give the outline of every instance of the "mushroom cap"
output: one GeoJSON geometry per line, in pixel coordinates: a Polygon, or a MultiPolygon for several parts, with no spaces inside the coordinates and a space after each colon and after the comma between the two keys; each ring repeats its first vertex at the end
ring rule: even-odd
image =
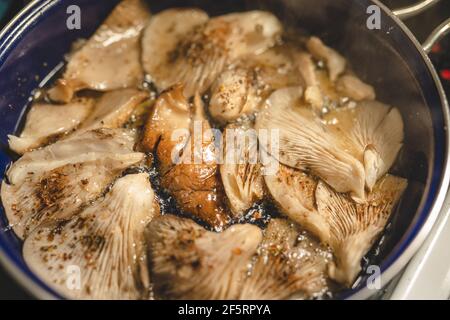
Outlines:
{"type": "Polygon", "coordinates": [[[209,106],[209,112],[213,119],[220,123],[227,123],[233,121],[246,114],[256,111],[262,99],[258,96],[255,88],[250,70],[241,68],[234,68],[223,72],[217,79],[213,85],[211,90],[212,94],[209,106]]]}
{"type": "Polygon", "coordinates": [[[223,232],[217,233],[206,230],[191,220],[168,215],[152,220],[146,231],[146,235],[151,261],[151,271],[154,289],[157,294],[163,297],[171,299],[238,299],[243,279],[247,271],[251,258],[255,253],[258,245],[263,237],[260,229],[253,225],[234,225],[223,232]]]}
{"type": "Polygon", "coordinates": [[[326,272],[330,254],[313,239],[288,220],[280,219],[272,219],[264,233],[263,240],[259,246],[256,259],[241,291],[240,299],[258,300],[263,299],[287,299],[294,295],[299,298],[321,297],[328,289],[326,277],[326,272]]]}
{"type": "Polygon", "coordinates": [[[119,128],[125,124],[139,105],[146,99],[149,97],[148,93],[135,89],[122,89],[105,93],[96,103],[92,113],[88,116],[75,133],[78,134],[88,131],[101,128],[111,128],[109,129],[119,128]]]}
{"type": "Polygon", "coordinates": [[[184,84],[184,94],[189,98],[197,92],[202,93],[208,89],[226,65],[248,54],[261,53],[274,45],[277,37],[281,32],[282,28],[277,18],[271,14],[263,11],[253,11],[223,15],[211,19],[202,11],[191,9],[171,9],[154,16],[145,32],[143,40],[143,54],[144,68],[155,83],[159,90],[164,90],[178,83],[184,84]]]}
{"type": "MultiPolygon", "coordinates": [[[[178,83],[193,86],[189,82],[192,80],[201,80],[201,74],[190,74],[194,69],[198,73],[202,72],[200,65],[197,70],[189,66],[188,62],[177,56],[180,52],[180,44],[193,34],[205,24],[209,19],[207,13],[198,9],[188,8],[167,9],[152,17],[144,32],[142,40],[142,61],[145,72],[149,75],[160,91],[165,90],[178,83]]],[[[186,46],[185,50],[190,49],[186,46]]]]}
{"type": "Polygon", "coordinates": [[[326,46],[318,37],[312,37],[306,42],[306,46],[310,53],[318,60],[322,60],[326,62],[330,80],[335,81],[345,70],[346,66],[346,62],[345,58],[341,56],[338,52],[331,48],[326,46]]]}
{"type": "Polygon", "coordinates": [[[21,155],[27,152],[49,143],[56,138],[60,136],[68,133],[80,125],[88,116],[91,112],[94,103],[94,99],[85,98],[81,99],[76,99],[64,105],[54,105],[47,103],[34,103],[27,115],[26,119],[25,126],[19,137],[8,135],[10,149],[21,155]]]}
{"type": "Polygon", "coordinates": [[[3,181],[1,191],[1,197],[9,222],[18,236],[23,237],[44,221],[67,218],[78,211],[83,205],[95,199],[104,192],[108,185],[126,168],[143,161],[145,154],[133,152],[134,136],[129,131],[120,129],[102,129],[85,133],[78,136],[67,139],[37,150],[27,153],[10,167],[6,175],[8,179],[3,181]]]}
{"type": "Polygon", "coordinates": [[[51,100],[68,102],[76,91],[83,89],[91,89],[101,91],[106,91],[124,88],[137,87],[143,82],[143,72],[140,60],[140,36],[150,16],[148,9],[143,0],[125,0],[120,2],[105,21],[82,47],[70,56],[63,78],[49,92],[51,100]]]}
{"type": "Polygon", "coordinates": [[[25,240],[23,251],[25,260],[31,269],[60,293],[69,298],[86,299],[144,299],[148,296],[149,286],[144,228],[159,212],[150,183],[148,174],[141,173],[127,176],[119,179],[105,196],[92,203],[69,220],[56,222],[39,227],[25,240]]]}
{"type": "Polygon", "coordinates": [[[360,79],[354,75],[348,74],[344,74],[337,80],[336,87],[339,93],[356,101],[369,100],[373,100],[377,97],[375,91],[373,87],[365,83],[360,79]]]}
{"type": "Polygon", "coordinates": [[[321,230],[327,223],[315,215],[316,207],[315,191],[317,186],[318,180],[305,172],[285,166],[280,164],[278,172],[273,175],[268,175],[264,176],[265,184],[273,200],[282,213],[314,234],[321,235],[321,230]]]}

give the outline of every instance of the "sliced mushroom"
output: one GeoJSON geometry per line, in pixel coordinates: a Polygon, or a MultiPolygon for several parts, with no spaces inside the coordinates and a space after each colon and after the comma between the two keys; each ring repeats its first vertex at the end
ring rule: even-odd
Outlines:
{"type": "Polygon", "coordinates": [[[264,184],[261,169],[261,164],[258,158],[257,135],[248,120],[243,122],[229,125],[225,128],[224,133],[225,140],[224,143],[224,163],[220,165],[220,172],[224,189],[228,199],[230,208],[235,217],[240,217],[257,201],[263,198],[264,193],[262,188],[264,184]]]}
{"type": "MultiPolygon", "coordinates": [[[[144,32],[142,43],[142,59],[145,72],[149,75],[160,91],[164,90],[178,83],[187,84],[186,93],[193,96],[195,84],[191,82],[200,83],[203,77],[208,78],[208,72],[212,73],[212,78],[222,69],[221,62],[211,61],[212,58],[219,58],[213,55],[200,62],[201,55],[195,57],[195,51],[203,50],[195,45],[201,45],[201,42],[196,44],[193,40],[190,49],[186,39],[192,37],[203,28],[209,19],[209,16],[204,11],[197,9],[183,9],[169,9],[155,15],[151,19],[144,32]],[[181,48],[180,45],[186,41],[185,47],[181,48]],[[180,52],[184,50],[187,52],[180,52]]],[[[212,82],[215,79],[204,79],[204,81],[208,81],[212,82]]]]}
{"type": "Polygon", "coordinates": [[[272,94],[265,108],[257,117],[255,126],[260,137],[262,133],[272,135],[278,133],[279,141],[277,149],[268,141],[268,146],[263,144],[261,147],[281,163],[297,169],[308,169],[328,183],[340,192],[350,192],[357,198],[364,199],[365,174],[363,165],[360,161],[339,147],[336,137],[319,121],[314,112],[307,108],[296,106],[300,104],[301,91],[294,88],[288,88],[279,90],[272,94]]]}
{"type": "Polygon", "coordinates": [[[19,154],[23,154],[48,143],[60,136],[68,133],[80,125],[81,122],[85,120],[90,113],[94,103],[94,99],[78,99],[64,105],[53,105],[46,103],[34,103],[27,116],[24,129],[19,137],[9,135],[9,145],[12,150],[19,154]]]}
{"type": "Polygon", "coordinates": [[[319,38],[315,37],[311,37],[306,44],[307,48],[314,58],[324,61],[326,63],[329,75],[330,81],[336,81],[339,76],[345,71],[346,66],[346,62],[345,58],[340,55],[337,51],[326,46],[319,38]]]}
{"type": "Polygon", "coordinates": [[[79,134],[88,131],[101,128],[108,128],[112,129],[120,127],[127,122],[140,103],[141,103],[148,98],[148,93],[134,89],[123,89],[121,90],[117,90],[106,93],[101,97],[95,105],[94,110],[82,124],[76,133],[79,134]]]}
{"type": "Polygon", "coordinates": [[[224,232],[218,233],[207,231],[191,220],[180,218],[170,215],[165,215],[152,221],[146,231],[146,235],[151,263],[152,278],[155,292],[162,297],[172,299],[237,299],[251,258],[255,253],[262,238],[262,232],[258,227],[249,224],[232,226],[224,232]]]}
{"type": "Polygon", "coordinates": [[[319,114],[322,114],[324,110],[325,102],[324,103],[324,98],[320,89],[318,86],[310,86],[305,89],[304,99],[312,108],[314,110],[319,114]]]}
{"type": "Polygon", "coordinates": [[[151,187],[148,174],[141,173],[126,176],[117,180],[110,192],[79,212],[76,216],[69,220],[44,225],[36,229],[25,241],[23,251],[25,260],[31,269],[60,293],[69,298],[84,299],[146,299],[149,292],[149,283],[147,266],[146,247],[144,236],[145,227],[159,212],[154,193],[151,187]]]}
{"type": "Polygon", "coordinates": [[[44,148],[27,153],[10,167],[6,175],[7,180],[2,181],[1,196],[7,217],[14,230],[19,237],[24,237],[35,228],[42,223],[49,220],[64,219],[77,212],[85,204],[95,199],[104,192],[108,185],[116,179],[124,169],[140,162],[144,159],[144,154],[134,152],[133,147],[135,139],[134,135],[127,131],[118,129],[114,130],[103,129],[88,132],[79,136],[67,139],[48,146],[44,148]]]}
{"type": "Polygon", "coordinates": [[[254,11],[224,15],[208,20],[208,16],[204,12],[191,9],[172,9],[164,11],[153,18],[145,32],[143,40],[143,57],[144,69],[152,78],[159,90],[164,90],[177,83],[182,83],[185,87],[185,95],[190,98],[197,92],[201,93],[205,92],[228,63],[248,54],[261,53],[275,44],[276,38],[282,31],[281,25],[277,18],[269,13],[261,11],[254,11]]]}
{"type": "Polygon", "coordinates": [[[267,175],[263,177],[268,190],[272,198],[281,211],[288,217],[314,233],[317,221],[313,219],[316,210],[315,199],[315,192],[318,181],[306,173],[280,164],[278,172],[273,175],[267,175]]]}
{"type": "Polygon", "coordinates": [[[233,121],[246,114],[256,111],[262,100],[257,93],[257,89],[253,83],[253,76],[251,71],[243,68],[235,68],[223,72],[218,78],[211,89],[212,95],[209,105],[209,112],[214,119],[220,123],[225,123],[233,121]]]}
{"type": "Polygon", "coordinates": [[[312,59],[311,55],[305,52],[299,52],[295,54],[295,59],[297,67],[303,78],[307,86],[317,86],[319,85],[319,81],[317,78],[316,71],[316,67],[312,59]]]}
{"type": "Polygon", "coordinates": [[[272,219],[264,233],[264,237],[258,249],[256,260],[241,290],[240,299],[261,300],[287,299],[292,297],[301,298],[321,297],[328,289],[326,273],[328,264],[332,256],[312,238],[289,221],[282,219],[272,219]]]}
{"type": "Polygon", "coordinates": [[[336,87],[339,93],[343,95],[356,101],[367,100],[374,100],[376,97],[375,91],[373,87],[365,83],[354,75],[346,74],[339,78],[336,84],[336,87]]]}
{"type": "Polygon", "coordinates": [[[324,183],[319,181],[315,194],[317,203],[317,218],[322,220],[323,224],[317,234],[321,240],[332,247],[336,260],[336,264],[330,268],[330,277],[348,286],[352,284],[361,269],[360,263],[362,258],[368,251],[383,230],[393,210],[407,186],[407,180],[386,174],[374,187],[373,191],[369,193],[366,203],[357,204],[345,195],[336,192],[324,183]]]}
{"type": "Polygon", "coordinates": [[[365,168],[366,185],[369,190],[372,189],[377,180],[387,172],[393,164],[402,145],[404,136],[403,129],[403,121],[398,109],[390,107],[381,103],[374,101],[364,101],[357,104],[356,107],[340,108],[330,113],[325,116],[328,126],[334,133],[334,135],[340,137],[342,147],[363,163],[365,168]]]}
{"type": "Polygon", "coordinates": [[[281,43],[283,44],[278,44],[261,54],[246,56],[237,65],[244,66],[253,72],[253,82],[257,89],[258,95],[264,98],[274,90],[286,87],[295,86],[305,86],[305,81],[296,61],[296,57],[299,53],[299,49],[291,47],[288,43],[281,43]]]}
{"type": "Polygon", "coordinates": [[[105,91],[139,86],[143,80],[143,72],[140,61],[140,46],[139,42],[141,32],[147,23],[150,15],[143,0],[122,0],[106,20],[86,43],[70,57],[66,70],[63,76],[49,92],[50,98],[55,101],[69,102],[76,91],[83,89],[91,89],[101,91],[105,91]]]}
{"type": "Polygon", "coordinates": [[[213,133],[204,113],[204,107],[200,97],[196,95],[192,110],[183,94],[183,86],[178,86],[160,95],[147,124],[143,141],[143,145],[146,150],[155,151],[159,161],[159,167],[161,175],[161,185],[173,195],[181,209],[185,212],[203,220],[215,228],[220,229],[228,222],[228,216],[223,205],[222,187],[219,176],[216,149],[213,133]]]}

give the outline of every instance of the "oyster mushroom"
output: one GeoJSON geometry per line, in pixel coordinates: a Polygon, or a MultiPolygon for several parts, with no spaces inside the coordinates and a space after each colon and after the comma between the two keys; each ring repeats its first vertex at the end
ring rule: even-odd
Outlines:
{"type": "Polygon", "coordinates": [[[377,97],[375,91],[373,87],[365,83],[357,77],[349,74],[345,74],[338,79],[336,84],[336,88],[338,92],[346,97],[350,98],[356,101],[369,100],[373,100],[377,97]]]}
{"type": "Polygon", "coordinates": [[[93,111],[81,125],[75,133],[78,134],[88,131],[101,128],[108,128],[112,129],[120,127],[127,122],[140,103],[149,97],[148,93],[134,89],[121,89],[105,93],[96,103],[93,111]]]}
{"type": "Polygon", "coordinates": [[[252,71],[253,75],[253,85],[256,87],[258,95],[264,99],[274,90],[286,87],[297,86],[305,86],[305,79],[300,71],[296,57],[299,53],[299,49],[291,47],[287,42],[282,44],[278,44],[262,53],[246,56],[237,63],[240,67],[244,67],[252,71]]]}
{"type": "Polygon", "coordinates": [[[154,109],[148,120],[142,143],[145,150],[155,151],[158,158],[161,177],[161,185],[173,195],[179,206],[184,212],[192,215],[206,222],[215,228],[220,229],[228,222],[228,216],[223,205],[222,187],[219,176],[217,160],[217,152],[213,133],[204,113],[202,99],[197,95],[194,100],[194,105],[191,107],[184,96],[182,86],[178,86],[162,94],[157,101],[154,109]]]}
{"type": "Polygon", "coordinates": [[[295,55],[295,59],[297,67],[305,82],[305,83],[308,87],[317,86],[319,85],[319,81],[317,78],[316,71],[316,67],[312,59],[311,55],[305,52],[299,52],[295,55]]]}
{"type": "Polygon", "coordinates": [[[315,37],[311,37],[306,43],[306,47],[315,59],[320,60],[325,62],[328,70],[329,77],[332,82],[336,81],[341,74],[345,71],[346,66],[346,62],[345,58],[340,55],[337,51],[326,46],[319,38],[315,37]]]}
{"type": "Polygon", "coordinates": [[[313,219],[316,208],[315,199],[315,192],[318,181],[306,173],[280,164],[278,172],[273,175],[268,175],[264,176],[265,184],[272,198],[283,214],[312,232],[315,233],[316,225],[317,220],[313,219]]]}
{"type": "Polygon", "coordinates": [[[362,101],[355,106],[357,107],[341,108],[327,114],[324,118],[328,124],[328,128],[333,131],[335,136],[340,137],[342,147],[364,164],[367,188],[371,190],[378,179],[386,173],[393,164],[403,144],[404,133],[403,132],[403,121],[400,112],[396,109],[376,101],[362,101]]]}
{"type": "Polygon", "coordinates": [[[19,137],[11,135],[8,136],[10,149],[19,154],[23,154],[48,143],[62,135],[69,133],[83,122],[91,112],[94,103],[94,99],[77,99],[65,105],[54,105],[46,103],[34,103],[27,115],[24,129],[19,137]]]}
{"type": "Polygon", "coordinates": [[[143,63],[145,71],[149,74],[159,90],[164,90],[177,83],[182,83],[185,87],[184,92],[187,97],[191,97],[197,92],[202,93],[207,90],[226,65],[248,54],[262,53],[275,44],[276,39],[283,29],[277,18],[268,12],[256,11],[229,14],[213,18],[208,20],[208,16],[202,11],[190,9],[172,9],[164,11],[152,18],[150,23],[146,29],[143,39],[143,63]]]}
{"type": "Polygon", "coordinates": [[[258,227],[249,224],[232,226],[225,231],[220,233],[209,232],[191,220],[177,217],[170,215],[165,215],[152,221],[146,231],[147,242],[151,259],[151,272],[155,292],[162,297],[172,299],[237,299],[251,258],[255,253],[262,238],[262,232],[258,227]]]}
{"type": "Polygon", "coordinates": [[[338,146],[337,139],[316,116],[312,110],[301,106],[302,91],[293,87],[278,90],[272,94],[267,103],[264,110],[259,113],[257,117],[255,126],[260,137],[263,131],[268,135],[278,131],[279,139],[278,148],[273,148],[269,142],[269,146],[263,144],[262,148],[281,163],[288,166],[299,169],[308,169],[328,183],[340,192],[351,192],[356,198],[364,199],[365,174],[364,167],[360,161],[338,146]]]}
{"type": "Polygon", "coordinates": [[[128,175],[116,181],[110,192],[87,207],[83,209],[71,219],[44,225],[38,228],[25,240],[23,251],[25,261],[32,270],[59,292],[66,297],[80,299],[146,299],[149,291],[149,283],[147,266],[146,247],[144,236],[145,227],[159,212],[154,193],[150,185],[148,174],[140,174],[128,175]]]}
{"type": "Polygon", "coordinates": [[[183,87],[178,85],[161,94],[156,101],[145,126],[144,132],[141,144],[145,151],[150,152],[155,152],[159,159],[160,164],[159,168],[163,177],[175,164],[175,159],[172,158],[173,154],[178,155],[185,147],[188,141],[190,135],[191,117],[190,106],[183,94],[183,87]]]}
{"type": "Polygon", "coordinates": [[[186,92],[193,96],[195,84],[191,81],[198,83],[205,77],[204,81],[208,81],[211,83],[214,79],[207,79],[209,68],[211,68],[212,78],[222,69],[221,62],[206,60],[201,63],[194,64],[196,59],[201,59],[201,57],[194,58],[194,50],[202,50],[196,47],[193,40],[191,49],[186,42],[183,48],[179,47],[187,37],[194,37],[195,33],[205,25],[209,19],[207,13],[198,9],[183,9],[171,9],[165,10],[153,16],[150,21],[144,32],[142,40],[142,61],[145,72],[150,76],[152,80],[161,91],[179,83],[191,86],[186,88],[186,92]],[[186,50],[186,52],[179,52],[179,50],[186,50]]]}
{"type": "Polygon", "coordinates": [[[103,129],[88,132],[27,153],[11,166],[7,173],[1,189],[1,198],[9,222],[18,236],[23,238],[39,225],[46,221],[69,218],[73,214],[79,211],[82,206],[100,196],[105,190],[121,173],[125,169],[144,160],[145,154],[133,152],[135,137],[131,132],[119,129],[113,130],[103,129]]]}
{"type": "Polygon", "coordinates": [[[292,223],[283,219],[272,219],[264,233],[264,237],[258,249],[256,259],[251,269],[250,274],[243,284],[239,298],[250,300],[286,299],[294,296],[298,298],[307,298],[320,297],[328,290],[327,277],[327,265],[333,256],[323,248],[312,238],[292,223]]]}
{"type": "Polygon", "coordinates": [[[66,102],[70,101],[75,92],[84,89],[90,89],[100,91],[106,91],[124,88],[137,87],[143,82],[143,72],[140,61],[140,34],[149,20],[150,14],[143,0],[124,0],[119,3],[106,20],[97,30],[93,36],[78,50],[71,55],[62,79],[58,80],[56,86],[49,90],[49,95],[52,100],[66,102]]]}
{"type": "Polygon", "coordinates": [[[236,68],[225,71],[221,74],[213,85],[211,90],[212,94],[209,106],[209,111],[211,116],[220,123],[225,123],[233,121],[246,114],[256,111],[262,99],[257,95],[257,88],[253,85],[252,72],[249,70],[241,68],[236,68]]]}
{"type": "Polygon", "coordinates": [[[224,143],[224,153],[225,159],[224,163],[220,165],[220,172],[224,189],[228,199],[230,209],[235,217],[240,217],[257,201],[263,198],[264,193],[263,188],[264,183],[261,170],[261,164],[258,160],[257,135],[248,121],[244,121],[239,124],[231,124],[226,127],[224,131],[225,142],[224,143]]]}
{"type": "Polygon", "coordinates": [[[383,230],[393,210],[407,186],[407,180],[395,176],[387,175],[377,182],[372,191],[368,196],[367,201],[361,204],[357,204],[345,195],[336,192],[323,182],[319,182],[315,193],[317,204],[317,218],[322,219],[322,226],[318,235],[321,240],[332,248],[335,256],[335,263],[329,271],[332,278],[348,286],[352,284],[361,269],[360,265],[362,257],[366,254],[383,230]]]}

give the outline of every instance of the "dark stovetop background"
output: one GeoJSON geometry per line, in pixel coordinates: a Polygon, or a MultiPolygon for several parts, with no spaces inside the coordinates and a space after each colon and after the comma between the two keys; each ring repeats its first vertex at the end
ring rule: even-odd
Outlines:
{"type": "MultiPolygon", "coordinates": [[[[420,15],[420,17],[412,18],[407,21],[407,25],[411,28],[419,40],[423,42],[432,30],[448,17],[450,17],[450,1],[440,1],[442,2],[427,12],[420,15]]],[[[434,48],[433,52],[430,56],[440,75],[448,96],[450,97],[450,35],[434,48]]],[[[0,264],[0,300],[7,299],[28,299],[32,297],[27,293],[9,276],[0,264]]],[[[6,22],[14,16],[17,11],[29,1],[14,0],[10,1],[11,5],[6,16],[0,20],[0,28],[2,28],[6,22]]],[[[413,3],[418,0],[384,0],[383,2],[391,8],[397,8],[401,6],[413,3]]],[[[0,5],[4,2],[9,2],[5,0],[0,0],[0,5]]]]}

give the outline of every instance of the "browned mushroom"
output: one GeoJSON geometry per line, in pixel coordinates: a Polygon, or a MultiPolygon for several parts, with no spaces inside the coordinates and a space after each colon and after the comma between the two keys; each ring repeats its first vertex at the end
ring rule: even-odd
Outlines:
{"type": "Polygon", "coordinates": [[[159,160],[159,165],[162,186],[172,194],[183,211],[200,219],[217,229],[223,228],[229,219],[223,204],[223,188],[220,181],[214,136],[209,123],[204,114],[204,107],[200,97],[196,96],[192,108],[183,94],[183,86],[176,86],[160,96],[147,122],[143,140],[143,146],[146,150],[155,152],[159,160]]]}

